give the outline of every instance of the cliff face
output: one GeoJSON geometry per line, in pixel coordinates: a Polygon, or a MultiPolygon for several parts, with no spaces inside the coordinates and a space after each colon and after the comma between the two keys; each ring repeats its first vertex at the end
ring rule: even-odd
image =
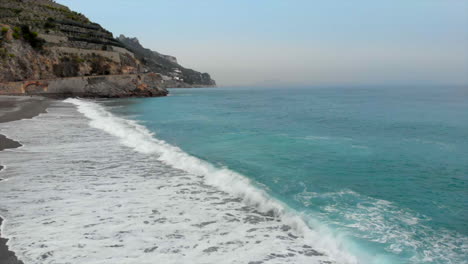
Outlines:
{"type": "Polygon", "coordinates": [[[140,63],[131,52],[125,49],[121,43],[114,39],[112,34],[97,24],[89,21],[84,15],[71,11],[66,7],[47,0],[0,0],[0,24],[1,28],[0,51],[1,62],[0,67],[0,82],[17,81],[35,79],[48,79],[60,77],[67,77],[97,75],[137,73],[137,68],[140,63]]]}
{"type": "MultiPolygon", "coordinates": [[[[174,74],[168,76],[166,69],[173,68],[183,69],[173,57],[162,55],[157,57],[171,64],[165,68],[157,68],[146,64],[153,59],[145,60],[146,57],[136,53],[117,39],[111,33],[82,15],[50,0],[0,0],[0,83],[29,81],[30,80],[47,80],[74,77],[139,74],[153,72],[158,74],[158,82],[146,84],[150,87],[184,87],[202,84],[205,77],[197,78],[197,72],[192,79],[189,74],[186,81],[174,74]]],[[[153,91],[147,94],[158,94],[153,91]]],[[[152,78],[146,80],[154,82],[152,78]]]]}

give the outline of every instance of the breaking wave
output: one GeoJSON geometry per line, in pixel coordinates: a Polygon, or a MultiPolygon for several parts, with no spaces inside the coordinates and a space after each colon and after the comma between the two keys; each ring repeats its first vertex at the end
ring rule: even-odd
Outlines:
{"type": "Polygon", "coordinates": [[[190,155],[179,148],[171,145],[162,140],[156,138],[155,134],[133,120],[124,119],[109,112],[101,105],[90,101],[79,99],[68,99],[64,102],[72,103],[77,106],[78,111],[90,119],[90,126],[104,131],[118,138],[122,144],[138,152],[156,156],[158,160],[172,167],[203,177],[206,184],[213,186],[222,191],[240,198],[249,206],[254,206],[261,212],[273,215],[302,235],[315,249],[322,251],[339,263],[362,263],[359,259],[348,251],[348,244],[343,237],[332,232],[325,226],[317,223],[311,227],[312,221],[308,221],[309,225],[307,225],[301,215],[289,208],[279,200],[273,198],[248,178],[227,168],[219,168],[207,162],[190,155]]]}

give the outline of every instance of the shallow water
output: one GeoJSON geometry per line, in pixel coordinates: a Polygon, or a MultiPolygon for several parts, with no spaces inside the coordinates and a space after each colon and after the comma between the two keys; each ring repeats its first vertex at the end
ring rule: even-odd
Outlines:
{"type": "Polygon", "coordinates": [[[300,221],[279,216],[275,213],[244,202],[236,196],[208,184],[205,176],[175,168],[162,159],[168,147],[173,154],[179,150],[152,138],[148,131],[134,123],[113,116],[95,103],[73,100],[92,121],[81,114],[69,103],[56,103],[45,114],[33,119],[2,124],[1,132],[20,141],[25,147],[0,153],[1,162],[8,165],[2,176],[7,179],[0,184],[0,214],[7,220],[1,233],[10,239],[9,246],[25,263],[259,263],[263,261],[270,263],[322,263],[333,260],[318,248],[312,248],[316,243],[315,235],[300,231],[300,221]]]}
{"type": "Polygon", "coordinates": [[[98,101],[72,100],[55,104],[48,113],[34,119],[1,124],[0,132],[20,141],[25,147],[0,153],[1,163],[8,166],[1,174],[6,180],[0,184],[0,214],[8,220],[2,233],[11,238],[10,245],[27,263],[160,263],[341,263],[468,263],[467,196],[468,158],[468,93],[465,88],[415,89],[348,88],[304,89],[173,89],[170,97],[98,101]]]}
{"type": "Polygon", "coordinates": [[[468,168],[468,91],[465,87],[329,88],[259,89],[238,88],[202,89],[172,89],[170,97],[126,101],[107,105],[112,112],[139,121],[162,139],[220,168],[224,167],[239,173],[252,180],[255,185],[300,214],[313,230],[324,229],[336,239],[341,249],[351,253],[364,263],[467,263],[468,208],[467,186],[468,168]]]}

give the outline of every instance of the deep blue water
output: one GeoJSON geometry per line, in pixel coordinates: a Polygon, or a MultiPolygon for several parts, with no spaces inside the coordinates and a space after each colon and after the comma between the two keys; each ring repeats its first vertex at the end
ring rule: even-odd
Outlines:
{"type": "Polygon", "coordinates": [[[326,228],[346,243],[347,249],[365,262],[381,263],[385,260],[389,263],[467,263],[468,219],[468,87],[369,88],[256,88],[171,89],[171,96],[164,98],[130,99],[118,103],[111,111],[139,121],[155,133],[157,137],[219,167],[227,167],[248,177],[272,196],[282,201],[306,219],[312,228],[326,228]]]}

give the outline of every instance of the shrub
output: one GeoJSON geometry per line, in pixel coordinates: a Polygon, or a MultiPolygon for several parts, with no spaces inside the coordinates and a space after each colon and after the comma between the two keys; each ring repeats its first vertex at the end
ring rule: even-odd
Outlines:
{"type": "Polygon", "coordinates": [[[17,15],[19,15],[23,10],[24,9],[16,8],[12,8],[11,10],[17,15]]]}
{"type": "Polygon", "coordinates": [[[28,26],[24,25],[21,28],[21,33],[24,40],[30,44],[33,48],[38,49],[42,49],[45,42],[44,40],[38,37],[38,33],[36,32],[31,31],[28,26]]]}
{"type": "Polygon", "coordinates": [[[56,24],[52,22],[48,21],[44,23],[44,28],[47,29],[54,29],[56,26],[56,24]]]}
{"type": "Polygon", "coordinates": [[[6,57],[7,55],[7,50],[4,48],[0,48],[0,58],[2,58],[2,59],[6,57]]]}
{"type": "Polygon", "coordinates": [[[96,56],[98,57],[93,58],[91,62],[91,74],[96,75],[109,75],[110,73],[110,66],[107,62],[104,57],[100,56],[96,56]]]}
{"type": "Polygon", "coordinates": [[[1,31],[2,35],[5,35],[7,33],[9,29],[6,27],[2,27],[1,31]]]}
{"type": "Polygon", "coordinates": [[[50,17],[48,17],[44,25],[44,28],[47,29],[52,29],[56,28],[57,24],[56,26],[56,20],[54,18],[50,17]]]}
{"type": "Polygon", "coordinates": [[[81,64],[81,63],[85,62],[85,60],[79,56],[77,55],[72,55],[71,58],[72,61],[77,64],[81,64]]]}
{"type": "Polygon", "coordinates": [[[64,57],[59,64],[53,65],[53,70],[54,74],[58,77],[71,77],[78,76],[79,68],[79,63],[78,63],[74,60],[73,59],[68,57],[64,57]]]}
{"type": "Polygon", "coordinates": [[[17,27],[14,27],[13,30],[13,34],[12,34],[15,39],[19,39],[21,36],[21,28],[17,27]]]}

